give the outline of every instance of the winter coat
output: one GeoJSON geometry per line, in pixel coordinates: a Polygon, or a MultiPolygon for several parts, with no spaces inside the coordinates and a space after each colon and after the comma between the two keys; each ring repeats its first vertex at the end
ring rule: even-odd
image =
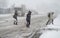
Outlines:
{"type": "Polygon", "coordinates": [[[48,14],[49,19],[53,19],[53,14],[51,13],[48,14]]]}
{"type": "Polygon", "coordinates": [[[15,13],[13,16],[13,18],[15,18],[16,19],[18,15],[16,10],[15,13]]]}
{"type": "Polygon", "coordinates": [[[30,21],[31,17],[31,11],[29,11],[26,17],[26,21],[30,21]]]}

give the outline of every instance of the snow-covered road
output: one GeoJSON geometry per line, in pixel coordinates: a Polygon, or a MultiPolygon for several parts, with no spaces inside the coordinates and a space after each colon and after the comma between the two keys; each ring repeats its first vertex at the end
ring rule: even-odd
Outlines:
{"type": "Polygon", "coordinates": [[[30,28],[26,28],[26,23],[25,18],[27,17],[18,17],[18,25],[13,25],[13,21],[14,21],[12,17],[8,18],[10,19],[4,20],[4,22],[0,23],[0,37],[5,38],[19,38],[21,36],[27,36],[27,33],[29,35],[34,31],[38,30],[42,27],[47,26],[45,25],[48,19],[47,20],[47,16],[42,16],[38,15],[36,16],[37,15],[33,16],[32,15],[31,19],[32,17],[31,22],[30,28]]]}

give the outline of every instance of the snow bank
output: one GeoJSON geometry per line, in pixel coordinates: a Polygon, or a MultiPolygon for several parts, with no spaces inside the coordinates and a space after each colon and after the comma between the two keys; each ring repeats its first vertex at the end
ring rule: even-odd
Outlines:
{"type": "Polygon", "coordinates": [[[60,31],[49,31],[45,32],[43,35],[42,34],[40,38],[60,38],[60,31]]]}
{"type": "Polygon", "coordinates": [[[46,25],[48,26],[44,28],[46,29],[50,29],[48,30],[42,34],[39,38],[60,38],[60,15],[58,15],[58,17],[54,20],[54,24],[46,25]]]}

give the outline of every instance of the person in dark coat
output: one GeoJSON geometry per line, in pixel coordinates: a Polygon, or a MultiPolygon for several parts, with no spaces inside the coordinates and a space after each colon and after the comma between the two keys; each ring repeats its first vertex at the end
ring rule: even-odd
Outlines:
{"type": "Polygon", "coordinates": [[[29,27],[30,25],[31,15],[31,11],[28,11],[28,13],[26,17],[26,21],[27,21],[26,27],[29,27]]]}
{"type": "Polygon", "coordinates": [[[14,20],[15,18],[14,24],[17,25],[17,19],[18,13],[17,15],[17,10],[15,10],[15,12],[13,16],[14,20]]]}

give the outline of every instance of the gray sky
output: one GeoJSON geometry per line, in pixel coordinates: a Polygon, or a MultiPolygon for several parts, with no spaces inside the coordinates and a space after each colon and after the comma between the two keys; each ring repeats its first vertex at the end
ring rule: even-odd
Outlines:
{"type": "Polygon", "coordinates": [[[34,9],[41,12],[50,12],[48,11],[60,12],[59,9],[60,11],[60,0],[7,0],[7,1],[6,5],[7,3],[6,8],[8,6],[9,7],[15,3],[17,5],[15,6],[20,6],[21,4],[25,4],[27,8],[34,9]]]}

